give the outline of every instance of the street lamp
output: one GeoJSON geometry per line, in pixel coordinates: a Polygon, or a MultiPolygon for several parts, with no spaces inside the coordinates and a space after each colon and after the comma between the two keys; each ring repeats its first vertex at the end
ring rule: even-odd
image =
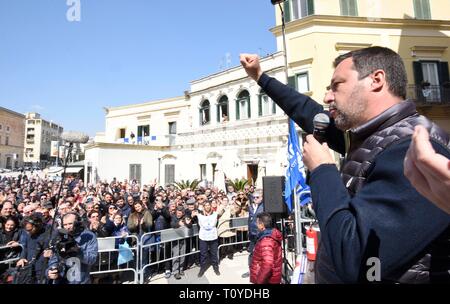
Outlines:
{"type": "Polygon", "coordinates": [[[281,4],[287,0],[271,0],[272,5],[278,5],[280,9],[281,13],[282,23],[282,32],[283,44],[283,48],[285,67],[285,71],[286,85],[288,82],[288,72],[287,53],[286,41],[285,32],[285,16],[283,8],[281,4]]]}
{"type": "MultiPolygon", "coordinates": [[[[297,257],[303,254],[302,237],[301,220],[300,203],[298,202],[297,191],[297,187],[294,188],[293,194],[295,227],[295,236],[296,240],[295,245],[296,253],[297,257]]],[[[286,0],[271,0],[272,5],[278,5],[280,9],[281,13],[282,27],[283,49],[285,66],[285,70],[286,84],[288,84],[288,74],[287,51],[286,41],[285,26],[285,16],[283,8],[281,4],[286,0]]],[[[289,122],[290,118],[288,118],[288,126],[290,126],[289,122]]],[[[284,225],[284,222],[282,218],[282,225],[284,225]]]]}

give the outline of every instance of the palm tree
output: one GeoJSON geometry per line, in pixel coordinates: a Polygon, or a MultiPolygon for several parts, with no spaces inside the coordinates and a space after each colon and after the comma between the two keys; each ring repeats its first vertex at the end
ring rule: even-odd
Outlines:
{"type": "Polygon", "coordinates": [[[177,188],[181,190],[186,189],[188,188],[193,190],[197,187],[200,182],[199,180],[195,179],[191,181],[189,180],[183,180],[176,182],[174,182],[174,184],[177,188]]]}
{"type": "Polygon", "coordinates": [[[232,185],[236,192],[237,191],[244,191],[244,188],[245,186],[248,182],[248,180],[244,178],[240,179],[236,179],[233,181],[231,180],[227,180],[227,184],[232,185]]]}

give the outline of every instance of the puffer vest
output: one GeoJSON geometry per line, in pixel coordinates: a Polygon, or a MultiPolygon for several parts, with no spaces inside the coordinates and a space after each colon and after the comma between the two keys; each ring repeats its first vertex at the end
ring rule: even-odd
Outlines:
{"type": "MultiPolygon", "coordinates": [[[[388,147],[403,140],[408,140],[414,132],[414,127],[419,124],[424,126],[429,132],[431,138],[450,149],[450,142],[448,134],[435,124],[423,116],[418,114],[414,103],[410,101],[404,101],[390,108],[375,118],[360,127],[353,129],[349,132],[349,147],[345,163],[341,171],[342,179],[349,193],[352,197],[365,185],[368,174],[370,171],[376,157],[388,147]]],[[[449,269],[436,269],[434,274],[431,265],[432,252],[437,253],[432,257],[442,261],[441,265],[448,265],[450,261],[449,250],[433,250],[433,248],[450,248],[450,229],[447,229],[443,234],[430,245],[428,249],[417,258],[417,262],[405,272],[395,274],[387,280],[403,283],[408,283],[429,282],[431,277],[439,277],[443,280],[450,280],[450,274],[446,271],[449,269]],[[447,274],[441,277],[442,271],[447,274]]]]}
{"type": "Polygon", "coordinates": [[[365,184],[368,173],[376,157],[389,146],[404,139],[408,139],[414,132],[415,125],[423,125],[430,132],[430,137],[450,149],[449,141],[449,136],[439,127],[425,117],[417,113],[414,102],[406,101],[398,104],[390,108],[374,119],[363,125],[350,131],[349,136],[350,144],[345,163],[341,170],[342,179],[351,196],[354,196],[365,184]]]}

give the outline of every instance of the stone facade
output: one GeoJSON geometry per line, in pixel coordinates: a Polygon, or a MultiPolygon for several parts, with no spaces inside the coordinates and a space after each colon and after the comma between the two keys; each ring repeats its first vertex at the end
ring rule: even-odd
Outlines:
{"type": "Polygon", "coordinates": [[[19,167],[23,165],[24,142],[25,126],[25,117],[24,115],[2,107],[0,107],[0,168],[5,168],[10,169],[19,167]]]}

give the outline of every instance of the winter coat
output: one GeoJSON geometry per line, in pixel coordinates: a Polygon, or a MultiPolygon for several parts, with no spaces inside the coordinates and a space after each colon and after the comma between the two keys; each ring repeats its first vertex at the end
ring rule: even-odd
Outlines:
{"type": "Polygon", "coordinates": [[[273,229],[267,229],[261,232],[258,236],[258,240],[254,249],[250,269],[250,282],[257,284],[280,284],[282,273],[282,249],[281,245],[282,239],[282,235],[280,231],[275,228],[273,229]]]}
{"type": "Polygon", "coordinates": [[[232,237],[236,235],[235,231],[230,229],[230,225],[231,219],[233,216],[230,205],[229,205],[223,209],[223,212],[221,216],[218,221],[218,233],[219,237],[223,238],[227,238],[232,237]]]}
{"type": "Polygon", "coordinates": [[[48,276],[48,270],[53,267],[57,267],[61,262],[65,263],[66,267],[61,268],[60,277],[56,283],[77,284],[90,284],[90,267],[95,264],[97,260],[98,250],[98,242],[95,234],[86,229],[78,235],[75,236],[75,240],[80,248],[78,256],[69,258],[64,261],[60,261],[57,255],[53,254],[50,259],[48,265],[46,272],[48,276]]]}
{"type": "Polygon", "coordinates": [[[130,214],[127,225],[129,230],[131,234],[136,235],[140,237],[144,234],[151,231],[153,224],[153,218],[150,212],[146,209],[140,213],[134,212],[130,214]],[[142,225],[141,226],[140,222],[143,217],[144,221],[142,225]],[[135,224],[137,220],[138,224],[135,224]]]}
{"type": "Polygon", "coordinates": [[[20,237],[19,243],[23,246],[23,250],[20,256],[21,259],[26,259],[29,263],[36,257],[35,268],[36,274],[36,278],[39,279],[44,266],[45,260],[42,254],[44,249],[48,247],[48,244],[50,240],[50,229],[49,228],[45,229],[41,229],[41,231],[34,235],[31,235],[27,232],[23,232],[20,237]]]}
{"type": "Polygon", "coordinates": [[[131,213],[132,213],[132,209],[128,203],[126,203],[123,207],[119,209],[122,214],[125,224],[126,223],[128,222],[128,219],[131,213]]]}
{"type": "Polygon", "coordinates": [[[170,224],[171,218],[170,214],[167,208],[163,207],[162,209],[152,209],[151,214],[153,219],[154,231],[158,231],[170,228],[170,224]]]}
{"type": "Polygon", "coordinates": [[[258,234],[258,229],[256,223],[257,215],[262,212],[263,212],[263,202],[262,202],[257,205],[256,209],[254,209],[253,204],[250,204],[249,206],[249,210],[248,221],[249,231],[250,237],[256,238],[256,237],[258,234]]]}

